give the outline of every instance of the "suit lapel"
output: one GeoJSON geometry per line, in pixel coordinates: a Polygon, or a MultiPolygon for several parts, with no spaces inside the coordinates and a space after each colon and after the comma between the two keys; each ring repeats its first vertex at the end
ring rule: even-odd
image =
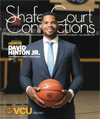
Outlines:
{"type": "Polygon", "coordinates": [[[44,56],[44,52],[43,43],[43,39],[41,39],[38,43],[38,47],[40,54],[40,60],[43,66],[43,70],[46,72],[49,77],[50,77],[50,76],[47,65],[46,64],[44,56]]]}
{"type": "Polygon", "coordinates": [[[54,68],[52,77],[53,77],[57,70],[60,64],[63,57],[64,53],[66,47],[64,45],[65,41],[64,41],[60,39],[59,38],[58,45],[58,49],[56,61],[54,68]]]}

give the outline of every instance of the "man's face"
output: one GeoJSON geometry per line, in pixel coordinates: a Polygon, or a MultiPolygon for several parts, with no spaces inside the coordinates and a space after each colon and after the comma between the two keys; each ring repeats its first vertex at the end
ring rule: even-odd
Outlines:
{"type": "Polygon", "coordinates": [[[56,37],[57,34],[58,24],[54,16],[52,15],[47,15],[43,17],[43,20],[41,26],[42,31],[43,29],[43,34],[47,37],[52,38],[56,37]]]}

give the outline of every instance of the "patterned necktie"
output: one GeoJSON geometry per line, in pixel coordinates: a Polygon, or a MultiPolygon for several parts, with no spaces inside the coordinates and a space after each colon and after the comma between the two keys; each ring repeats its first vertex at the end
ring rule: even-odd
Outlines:
{"type": "Polygon", "coordinates": [[[48,44],[48,49],[47,60],[47,64],[50,75],[52,77],[53,70],[54,66],[54,58],[52,44],[54,43],[49,41],[47,42],[48,44]]]}

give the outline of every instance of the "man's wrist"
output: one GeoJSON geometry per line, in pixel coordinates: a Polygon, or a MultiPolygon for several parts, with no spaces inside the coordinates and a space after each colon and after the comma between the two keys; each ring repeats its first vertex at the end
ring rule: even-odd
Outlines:
{"type": "Polygon", "coordinates": [[[67,90],[70,92],[72,96],[70,100],[69,99],[69,104],[74,96],[74,91],[71,89],[67,90]]]}
{"type": "Polygon", "coordinates": [[[26,89],[26,93],[28,94],[28,89],[32,86],[28,86],[26,89]]]}

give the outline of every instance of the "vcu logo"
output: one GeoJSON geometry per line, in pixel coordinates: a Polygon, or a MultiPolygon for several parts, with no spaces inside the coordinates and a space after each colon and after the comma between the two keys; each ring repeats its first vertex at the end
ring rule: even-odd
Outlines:
{"type": "Polygon", "coordinates": [[[50,100],[54,95],[54,93],[47,93],[47,96],[50,100]]]}
{"type": "Polygon", "coordinates": [[[6,111],[7,114],[11,114],[12,112],[16,114],[32,114],[32,109],[31,107],[29,111],[28,108],[20,107],[22,108],[7,108],[6,111]]]}
{"type": "Polygon", "coordinates": [[[98,8],[99,10],[99,4],[94,3],[96,2],[100,2],[100,0],[50,0],[50,3],[57,3],[59,4],[55,4],[55,10],[66,11],[90,11],[88,10],[94,11],[95,8],[98,8]]]}

